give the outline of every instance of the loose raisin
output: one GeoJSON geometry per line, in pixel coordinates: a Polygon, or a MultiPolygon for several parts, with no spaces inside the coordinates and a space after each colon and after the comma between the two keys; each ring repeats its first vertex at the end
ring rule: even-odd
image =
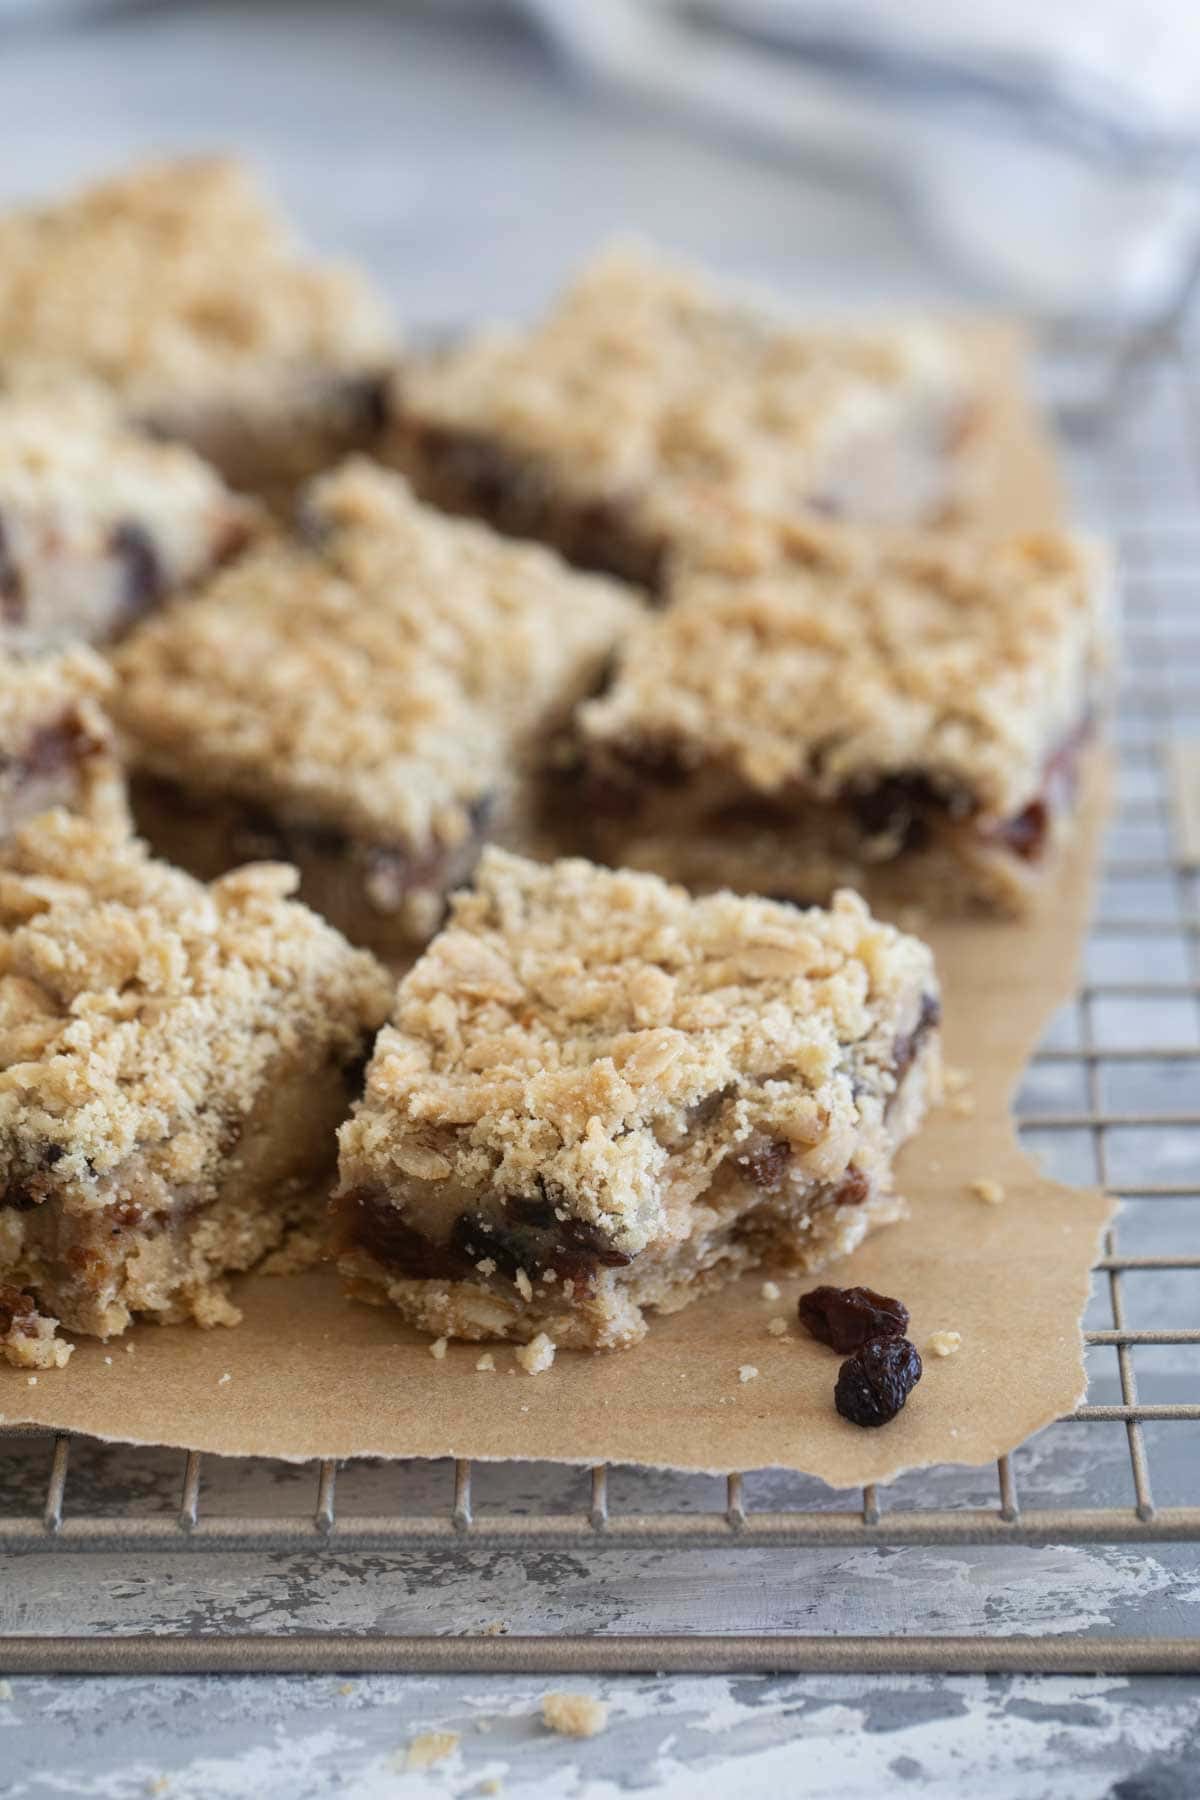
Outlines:
{"type": "Polygon", "coordinates": [[[861,1286],[844,1289],[823,1285],[800,1297],[798,1304],[799,1321],[813,1337],[844,1356],[877,1337],[903,1337],[909,1322],[909,1311],[902,1302],[861,1286]]]}
{"type": "Polygon", "coordinates": [[[893,1419],[904,1406],[911,1391],[922,1376],[922,1359],[913,1344],[904,1337],[878,1337],[865,1344],[841,1364],[835,1388],[835,1405],[839,1414],[853,1424],[868,1428],[880,1427],[893,1419]]]}

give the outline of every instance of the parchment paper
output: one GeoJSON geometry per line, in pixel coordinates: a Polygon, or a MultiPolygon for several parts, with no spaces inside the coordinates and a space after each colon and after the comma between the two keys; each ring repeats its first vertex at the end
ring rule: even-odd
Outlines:
{"type": "MultiPolygon", "coordinates": [[[[945,1359],[926,1353],[924,1378],[895,1422],[867,1431],[840,1420],[831,1401],[839,1357],[803,1335],[795,1321],[796,1296],[821,1278],[783,1279],[778,1302],[760,1296],[769,1269],[652,1326],[642,1346],[600,1357],[561,1352],[551,1370],[531,1378],[517,1368],[511,1348],[494,1346],[495,1373],[475,1371],[482,1346],[452,1345],[442,1362],[389,1311],[344,1301],[330,1271],[235,1283],[245,1322],[234,1330],[144,1326],[107,1345],[81,1339],[68,1367],[38,1377],[0,1368],[0,1416],[117,1440],[289,1459],[362,1455],[622,1462],[719,1472],[782,1465],[842,1486],[887,1481],[906,1469],[942,1462],[980,1464],[1006,1452],[1076,1403],[1084,1390],[1080,1317],[1110,1200],[1045,1180],[1017,1147],[1009,1110],[1013,1090],[1051,1012],[1073,992],[1104,808],[1104,772],[1093,767],[1074,844],[1032,921],[960,921],[930,930],[944,985],[946,1058],[971,1078],[902,1154],[897,1172],[912,1218],[877,1234],[828,1276],[843,1286],[860,1282],[904,1299],[912,1314],[911,1336],[923,1353],[934,1331],[961,1332],[961,1349],[945,1359]],[[1000,1184],[1005,1198],[990,1205],[970,1189],[976,1179],[1000,1184]],[[770,1336],[767,1321],[786,1317],[787,1336],[770,1336]]],[[[1053,523],[1061,507],[1052,461],[1014,378],[1015,339],[993,330],[975,339],[998,390],[998,422],[989,438],[991,522],[1002,526],[1053,523]]]]}

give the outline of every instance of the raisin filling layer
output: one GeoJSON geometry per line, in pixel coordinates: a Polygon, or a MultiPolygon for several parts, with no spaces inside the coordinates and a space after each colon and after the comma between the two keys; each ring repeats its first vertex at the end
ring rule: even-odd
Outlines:
{"type": "MultiPolygon", "coordinates": [[[[1077,789],[1080,757],[1093,729],[1089,715],[1045,762],[1037,796],[1020,812],[998,822],[980,823],[981,806],[970,789],[940,784],[920,771],[898,773],[875,783],[848,787],[832,800],[821,800],[795,786],[776,797],[739,798],[711,808],[702,822],[707,830],[748,828],[787,833],[799,813],[812,807],[847,818],[860,842],[880,847],[887,855],[921,852],[947,829],[968,831],[984,844],[997,846],[1029,864],[1038,862],[1045,853],[1055,820],[1071,811],[1077,789]]],[[[672,745],[645,743],[620,746],[614,761],[601,768],[568,770],[568,776],[580,781],[584,800],[591,813],[605,819],[636,819],[651,795],[685,790],[697,776],[672,745]]]]}

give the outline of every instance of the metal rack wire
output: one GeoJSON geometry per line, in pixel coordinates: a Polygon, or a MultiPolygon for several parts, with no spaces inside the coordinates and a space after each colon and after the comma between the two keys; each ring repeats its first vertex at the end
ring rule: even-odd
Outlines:
{"type": "MultiPolygon", "coordinates": [[[[1091,1154],[1073,1174],[1101,1182],[1129,1204],[1096,1269],[1111,1321],[1085,1332],[1092,1359],[1114,1352],[1116,1399],[1092,1399],[1069,1416],[1087,1434],[1103,1423],[1125,1427],[1131,1503],[1056,1507],[1022,1503],[1019,1451],[996,1466],[994,1497],[985,1504],[896,1506],[872,1486],[836,1505],[827,1496],[782,1508],[755,1505],[742,1473],[728,1476],[721,1507],[655,1512],[614,1502],[608,1468],[594,1468],[577,1510],[518,1516],[476,1505],[473,1466],[462,1461],[448,1471],[443,1504],[413,1515],[340,1508],[337,1467],[330,1461],[313,1467],[309,1503],[292,1517],[206,1511],[206,1466],[196,1452],[183,1456],[175,1511],[147,1516],[72,1511],[68,1503],[72,1440],[53,1438],[40,1507],[9,1510],[0,1456],[0,1551],[294,1550],[321,1546],[399,1551],[417,1546],[708,1548],[1200,1542],[1200,1457],[1195,1459],[1196,1499],[1160,1504],[1147,1430],[1200,1423],[1200,1383],[1187,1379],[1196,1399],[1143,1400],[1138,1391],[1138,1355],[1162,1346],[1200,1346],[1200,1285],[1172,1320],[1145,1329],[1131,1324],[1128,1277],[1200,1273],[1200,876],[1173,834],[1168,751],[1200,733],[1200,399],[1182,348],[1173,344],[1135,372],[1120,412],[1067,447],[1085,510],[1118,542],[1123,567],[1126,620],[1124,670],[1116,735],[1120,774],[1118,813],[1107,852],[1100,908],[1089,939],[1089,972],[1071,1011],[1035,1058],[1021,1110],[1027,1140],[1055,1164],[1057,1139],[1091,1154]],[[1169,1208],[1167,1242],[1145,1227],[1169,1208]],[[1069,1096],[1049,1106],[1037,1093],[1069,1096]]],[[[11,1669],[594,1669],[1179,1669],[1200,1667],[1200,1640],[729,1637],[512,1639],[332,1637],[0,1639],[0,1666],[11,1669]]]]}

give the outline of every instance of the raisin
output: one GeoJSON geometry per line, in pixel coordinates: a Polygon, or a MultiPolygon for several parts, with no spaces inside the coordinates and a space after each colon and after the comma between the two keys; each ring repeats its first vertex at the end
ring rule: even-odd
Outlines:
{"type": "Polygon", "coordinates": [[[910,1033],[898,1035],[894,1041],[892,1051],[893,1071],[897,1084],[912,1065],[919,1049],[930,1032],[941,1023],[942,1009],[937,995],[923,994],[917,1023],[910,1033]]]}
{"type": "Polygon", "coordinates": [[[833,1190],[832,1201],[834,1205],[845,1206],[854,1206],[862,1204],[870,1194],[870,1180],[862,1171],[852,1166],[841,1183],[833,1190]]]}
{"type": "Polygon", "coordinates": [[[0,1209],[22,1212],[31,1211],[41,1203],[41,1196],[31,1191],[29,1187],[23,1184],[14,1184],[0,1191],[0,1209]]]}
{"type": "Polygon", "coordinates": [[[2,1284],[0,1288],[0,1337],[7,1336],[16,1322],[26,1323],[34,1317],[36,1312],[35,1304],[32,1296],[12,1285],[2,1284]]]}
{"type": "Polygon", "coordinates": [[[993,834],[994,838],[1021,859],[1027,861],[1036,861],[1043,852],[1049,831],[1050,818],[1048,805],[1043,799],[1036,799],[1019,814],[1002,823],[993,834]]]}
{"type": "Polygon", "coordinates": [[[110,534],[109,546],[112,553],[124,562],[124,607],[126,624],[134,622],[154,607],[162,597],[166,586],[164,573],[155,541],[140,523],[130,518],[117,523],[110,534]]]}
{"type": "Polygon", "coordinates": [[[875,1337],[841,1364],[835,1388],[835,1406],[840,1415],[859,1427],[872,1428],[886,1424],[898,1414],[922,1374],[921,1358],[914,1345],[905,1337],[875,1337]]]}
{"type": "Polygon", "coordinates": [[[798,1319],[811,1336],[843,1355],[856,1350],[875,1338],[903,1337],[909,1322],[909,1311],[902,1302],[861,1286],[843,1289],[823,1284],[799,1298],[798,1319]]]}
{"type": "Polygon", "coordinates": [[[786,1139],[766,1143],[736,1155],[734,1159],[736,1164],[756,1186],[769,1187],[777,1184],[791,1156],[791,1145],[786,1139]]]}

